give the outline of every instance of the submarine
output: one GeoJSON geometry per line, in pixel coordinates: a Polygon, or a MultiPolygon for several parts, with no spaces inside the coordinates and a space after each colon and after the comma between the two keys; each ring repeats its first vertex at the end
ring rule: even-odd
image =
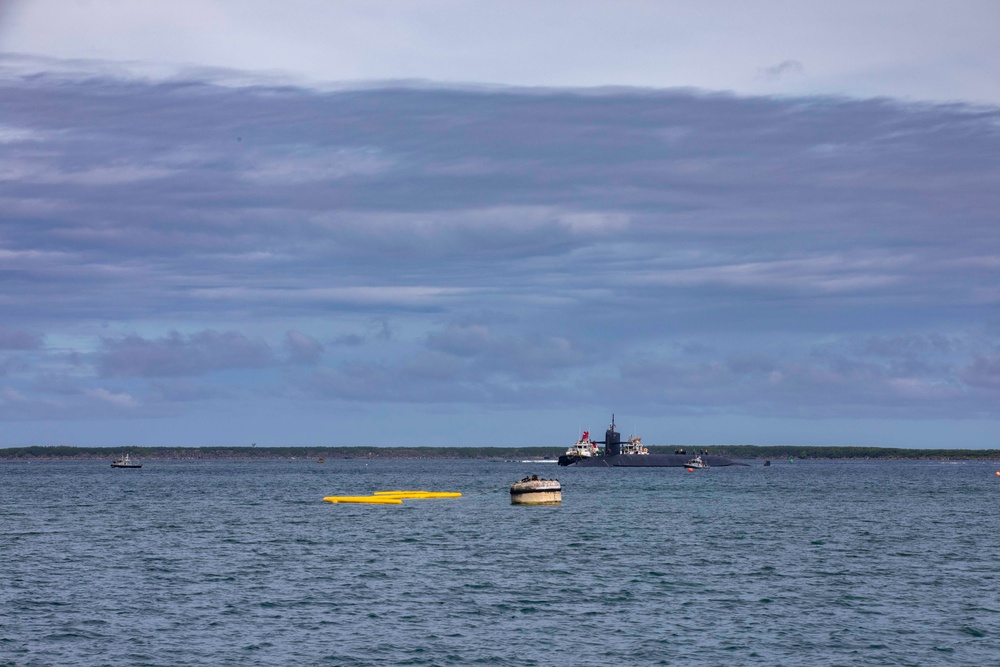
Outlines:
{"type": "Polygon", "coordinates": [[[702,467],[746,466],[746,464],[734,461],[724,456],[706,454],[694,455],[683,452],[672,454],[652,454],[643,446],[639,437],[630,437],[623,444],[612,414],[612,420],[603,441],[590,440],[589,432],[584,432],[580,440],[559,457],[558,464],[562,466],[587,467],[702,467]],[[597,445],[604,445],[604,450],[599,449],[597,445]],[[699,463],[694,466],[695,458],[699,463]]]}

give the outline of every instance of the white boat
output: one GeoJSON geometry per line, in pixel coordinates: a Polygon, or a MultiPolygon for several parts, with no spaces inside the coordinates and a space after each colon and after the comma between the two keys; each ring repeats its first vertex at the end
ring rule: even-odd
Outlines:
{"type": "Polygon", "coordinates": [[[641,442],[641,437],[633,436],[628,438],[627,442],[621,445],[621,454],[649,455],[649,451],[647,447],[643,446],[641,442]]]}
{"type": "Polygon", "coordinates": [[[685,467],[692,469],[702,469],[710,467],[701,457],[699,454],[685,463],[685,467]]]}
{"type": "Polygon", "coordinates": [[[111,467],[116,468],[140,468],[143,466],[141,464],[135,463],[130,460],[129,454],[126,453],[121,457],[112,461],[111,467]]]}

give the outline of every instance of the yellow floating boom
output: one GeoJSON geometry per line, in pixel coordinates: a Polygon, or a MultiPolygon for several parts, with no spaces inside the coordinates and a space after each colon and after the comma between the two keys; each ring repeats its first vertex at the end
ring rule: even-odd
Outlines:
{"type": "Polygon", "coordinates": [[[402,499],[397,498],[370,496],[328,496],[323,498],[324,502],[339,503],[352,503],[375,504],[402,504],[402,499]]]}
{"type": "Polygon", "coordinates": [[[455,498],[463,496],[460,492],[436,492],[416,490],[409,490],[405,491],[385,491],[375,492],[375,497],[386,498],[417,499],[444,498],[455,498]]]}
{"type": "Polygon", "coordinates": [[[418,490],[397,490],[395,491],[379,491],[370,496],[328,496],[323,498],[324,501],[334,503],[390,504],[401,504],[404,499],[458,498],[463,495],[459,492],[437,492],[418,490]]]}

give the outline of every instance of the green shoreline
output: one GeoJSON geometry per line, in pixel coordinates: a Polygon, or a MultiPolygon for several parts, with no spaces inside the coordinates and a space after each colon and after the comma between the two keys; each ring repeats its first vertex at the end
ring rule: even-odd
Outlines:
{"type": "MultiPolygon", "coordinates": [[[[88,460],[113,459],[127,452],[131,457],[148,460],[275,459],[503,459],[555,459],[566,450],[562,447],[374,447],[356,446],[334,447],[223,447],[102,447],[30,446],[0,449],[0,460],[13,461],[36,460],[88,460]]],[[[707,447],[710,453],[737,459],[761,459],[896,460],[1000,460],[1000,449],[919,449],[864,447],[727,445],[707,447]]],[[[675,447],[651,446],[650,453],[673,453],[675,447]]],[[[687,447],[690,453],[706,448],[702,447],[687,447]]]]}

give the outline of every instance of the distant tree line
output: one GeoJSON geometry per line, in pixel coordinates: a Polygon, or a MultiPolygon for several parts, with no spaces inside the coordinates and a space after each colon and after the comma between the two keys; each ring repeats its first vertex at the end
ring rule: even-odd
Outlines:
{"type": "Polygon", "coordinates": [[[0,459],[9,460],[33,459],[111,459],[126,454],[133,458],[154,459],[282,459],[305,458],[347,459],[356,458],[391,459],[460,459],[555,458],[565,450],[557,447],[381,447],[359,446],[325,447],[267,447],[259,446],[245,447],[212,446],[206,447],[145,447],[141,446],[111,447],[30,446],[0,449],[0,459]]]}
{"type": "MultiPolygon", "coordinates": [[[[513,459],[556,458],[565,451],[563,447],[379,447],[357,446],[331,447],[231,447],[223,446],[201,447],[106,447],[31,446],[0,449],[0,460],[101,459],[112,459],[126,453],[133,458],[152,459],[282,459],[305,458],[345,459],[356,458],[389,459],[513,459]]],[[[710,453],[737,459],[842,459],[987,460],[1000,459],[1000,449],[919,449],[841,446],[774,446],[728,445],[707,448],[710,453]]],[[[675,446],[651,446],[650,453],[673,453],[675,446]]],[[[687,448],[693,452],[705,447],[687,448]]]]}

